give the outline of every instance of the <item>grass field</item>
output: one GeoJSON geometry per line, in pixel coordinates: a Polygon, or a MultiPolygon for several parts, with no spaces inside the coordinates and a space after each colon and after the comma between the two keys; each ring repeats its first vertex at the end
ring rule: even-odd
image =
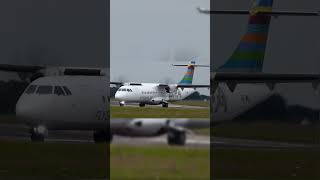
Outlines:
{"type": "Polygon", "coordinates": [[[162,108],[146,107],[140,108],[142,107],[121,107],[111,106],[110,108],[111,118],[209,118],[209,109],[190,109],[170,108],[162,108]]]}
{"type": "Polygon", "coordinates": [[[7,123],[5,124],[17,123],[17,120],[14,114],[12,115],[0,115],[0,123],[7,123]]]}
{"type": "Polygon", "coordinates": [[[198,135],[205,135],[210,136],[210,128],[206,128],[202,129],[199,129],[193,130],[194,133],[198,135]]]}
{"type": "Polygon", "coordinates": [[[74,144],[38,143],[16,142],[11,142],[1,141],[0,156],[0,179],[20,179],[23,177],[27,179],[68,179],[91,178],[103,178],[107,176],[109,162],[108,157],[108,146],[103,144],[98,145],[94,144],[74,144]]]}
{"type": "Polygon", "coordinates": [[[167,179],[191,179],[210,179],[210,149],[193,149],[174,147],[163,146],[147,147],[135,147],[112,145],[111,148],[111,179],[123,180],[128,179],[156,180],[167,179]]]}
{"type": "Polygon", "coordinates": [[[226,149],[213,149],[211,153],[212,159],[211,163],[212,175],[216,179],[246,179],[269,180],[296,179],[303,180],[320,179],[320,151],[306,150],[270,150],[226,149]]]}
{"type": "Polygon", "coordinates": [[[183,101],[172,102],[172,104],[180,105],[195,106],[205,107],[209,107],[210,103],[209,101],[205,101],[189,100],[181,100],[183,101]]]}
{"type": "Polygon", "coordinates": [[[111,145],[110,151],[110,162],[109,159],[108,146],[104,144],[97,145],[95,144],[74,144],[52,143],[36,143],[0,141],[1,146],[0,151],[0,179],[94,179],[98,179],[106,177],[110,166],[111,179],[120,179],[118,180],[130,179],[210,179],[210,149],[192,149],[177,147],[160,146],[150,147],[133,147],[121,145],[111,145]]]}
{"type": "Polygon", "coordinates": [[[320,143],[320,125],[315,125],[305,126],[297,124],[293,124],[285,122],[267,121],[259,121],[257,122],[230,122],[222,123],[216,126],[211,129],[213,136],[235,138],[253,139],[262,140],[282,141],[289,142],[293,142],[316,143],[320,143]]]}

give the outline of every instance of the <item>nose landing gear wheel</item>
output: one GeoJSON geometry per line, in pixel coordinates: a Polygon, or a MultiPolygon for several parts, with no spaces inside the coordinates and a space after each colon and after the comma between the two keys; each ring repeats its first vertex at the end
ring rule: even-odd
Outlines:
{"type": "Polygon", "coordinates": [[[164,108],[168,108],[168,103],[162,103],[162,107],[164,108]]]}
{"type": "Polygon", "coordinates": [[[102,131],[95,131],[93,134],[93,138],[95,143],[105,143],[103,142],[111,143],[112,139],[113,139],[113,135],[108,133],[109,132],[104,131],[100,130],[102,131]]]}
{"type": "Polygon", "coordinates": [[[31,136],[31,141],[34,142],[44,142],[44,135],[39,134],[35,133],[32,133],[31,136]]]}
{"type": "Polygon", "coordinates": [[[144,103],[140,103],[139,106],[141,107],[145,107],[145,104],[144,103]]]}
{"type": "Polygon", "coordinates": [[[186,142],[186,133],[183,131],[170,131],[172,132],[168,132],[167,139],[168,145],[171,145],[184,146],[186,142]]]}
{"type": "Polygon", "coordinates": [[[45,137],[49,136],[48,135],[48,129],[44,126],[40,125],[40,126],[33,127],[30,131],[31,135],[31,141],[34,142],[44,142],[45,137]]]}

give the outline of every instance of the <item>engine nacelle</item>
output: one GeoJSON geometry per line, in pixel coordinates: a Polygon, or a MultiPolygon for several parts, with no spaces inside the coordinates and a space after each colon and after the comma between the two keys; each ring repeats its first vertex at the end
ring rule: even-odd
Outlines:
{"type": "Polygon", "coordinates": [[[154,136],[161,135],[166,133],[168,129],[167,130],[169,120],[167,119],[160,119],[142,118],[138,118],[140,119],[135,119],[130,122],[126,128],[128,134],[126,135],[133,136],[154,136]]]}
{"type": "Polygon", "coordinates": [[[159,97],[155,97],[157,98],[154,98],[151,100],[152,104],[157,105],[163,103],[163,98],[159,97]]]}
{"type": "Polygon", "coordinates": [[[175,92],[177,90],[177,86],[179,85],[175,84],[172,84],[174,85],[167,85],[169,86],[165,88],[166,92],[169,93],[175,92]]]}

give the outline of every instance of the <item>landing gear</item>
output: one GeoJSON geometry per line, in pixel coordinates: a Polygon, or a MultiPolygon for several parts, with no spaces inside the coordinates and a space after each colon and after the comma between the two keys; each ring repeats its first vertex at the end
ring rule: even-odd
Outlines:
{"type": "Polygon", "coordinates": [[[126,102],[122,101],[120,102],[119,103],[120,107],[122,107],[126,104],[124,103],[126,102]]]}
{"type": "Polygon", "coordinates": [[[168,103],[162,103],[162,107],[164,108],[168,108],[168,103]]]}
{"type": "Polygon", "coordinates": [[[102,143],[104,142],[111,143],[112,139],[113,139],[113,135],[103,130],[98,130],[100,131],[95,131],[93,134],[93,138],[95,143],[102,143]]]}
{"type": "Polygon", "coordinates": [[[45,137],[49,136],[48,135],[48,131],[46,127],[44,126],[39,126],[37,127],[33,127],[30,132],[31,132],[31,141],[34,142],[44,142],[45,137]]]}
{"type": "Polygon", "coordinates": [[[139,106],[141,107],[145,107],[145,104],[144,103],[140,103],[139,106]]]}
{"type": "Polygon", "coordinates": [[[185,131],[169,131],[167,137],[168,146],[169,145],[171,145],[184,146],[186,142],[186,135],[185,131]]]}
{"type": "Polygon", "coordinates": [[[33,133],[31,133],[31,141],[34,142],[44,142],[44,135],[33,133]]]}

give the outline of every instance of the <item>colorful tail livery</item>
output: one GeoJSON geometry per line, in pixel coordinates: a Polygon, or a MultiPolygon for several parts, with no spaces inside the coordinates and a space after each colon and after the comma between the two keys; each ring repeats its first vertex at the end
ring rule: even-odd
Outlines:
{"type": "Polygon", "coordinates": [[[257,13],[262,12],[271,12],[272,10],[273,0],[257,0],[254,5],[253,9],[250,11],[250,15],[248,24],[247,31],[243,37],[242,37],[238,46],[232,55],[225,64],[218,69],[219,72],[258,72],[262,71],[263,64],[267,43],[271,16],[260,14],[257,13]]]}
{"type": "Polygon", "coordinates": [[[196,64],[197,57],[195,57],[191,59],[191,63],[190,64],[186,64],[172,65],[173,66],[187,66],[187,71],[182,79],[178,84],[192,84],[192,83],[194,72],[195,67],[211,67],[208,65],[200,65],[196,64]]]}
{"type": "Polygon", "coordinates": [[[195,66],[193,65],[195,65],[195,61],[191,61],[190,65],[189,66],[188,64],[187,71],[184,76],[183,79],[178,83],[181,84],[192,84],[193,77],[194,73],[195,66]]]}

